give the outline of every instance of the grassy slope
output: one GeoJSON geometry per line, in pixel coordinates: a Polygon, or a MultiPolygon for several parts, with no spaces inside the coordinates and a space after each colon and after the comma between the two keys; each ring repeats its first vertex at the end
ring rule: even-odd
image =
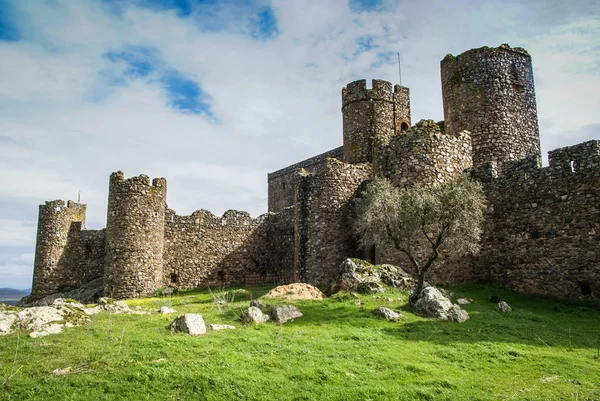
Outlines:
{"type": "MultiPolygon", "coordinates": [[[[386,303],[369,296],[362,297],[364,306],[355,305],[355,300],[296,302],[306,316],[284,325],[274,324],[243,326],[234,317],[249,302],[241,296],[222,313],[217,309],[209,292],[186,293],[169,299],[151,299],[128,301],[130,305],[154,308],[171,303],[180,312],[200,312],[208,323],[226,323],[238,326],[236,330],[213,332],[201,337],[172,334],[165,328],[175,316],[99,315],[89,325],[71,329],[62,334],[34,340],[23,335],[0,336],[0,400],[344,400],[478,400],[501,399],[536,400],[600,400],[600,312],[596,307],[564,304],[482,287],[455,288],[456,295],[471,297],[476,302],[465,306],[472,318],[463,324],[435,321],[414,316],[403,302],[386,303]],[[376,319],[370,315],[375,306],[385,305],[404,310],[405,322],[392,323],[376,319]],[[505,316],[496,313],[486,298],[493,292],[513,306],[514,312],[505,316]],[[50,371],[71,366],[77,373],[55,377],[50,371]],[[7,377],[22,366],[21,370],[2,386],[7,377]]],[[[384,296],[408,298],[406,293],[389,293],[384,296]]]]}

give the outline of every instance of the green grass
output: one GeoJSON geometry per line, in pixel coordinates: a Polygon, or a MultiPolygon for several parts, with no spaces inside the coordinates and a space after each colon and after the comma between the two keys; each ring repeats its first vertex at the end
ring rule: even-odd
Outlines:
{"type": "MultiPolygon", "coordinates": [[[[95,315],[90,324],[67,330],[61,334],[34,340],[23,334],[0,337],[0,400],[495,400],[600,400],[600,310],[592,305],[570,304],[483,287],[452,288],[458,297],[474,298],[475,303],[464,306],[472,318],[463,324],[430,320],[413,315],[405,302],[385,302],[372,296],[360,296],[363,305],[356,305],[356,299],[341,296],[324,301],[295,302],[306,316],[289,323],[244,326],[235,318],[249,303],[243,290],[234,291],[235,301],[218,310],[209,291],[180,293],[170,298],[154,298],[128,301],[128,305],[156,309],[163,305],[172,306],[180,312],[201,313],[207,323],[234,324],[236,329],[209,333],[198,338],[172,333],[166,328],[176,315],[95,315]],[[380,320],[370,315],[373,308],[383,305],[402,310],[406,320],[396,323],[380,320]],[[487,300],[490,294],[497,294],[515,310],[507,315],[498,314],[487,300]],[[51,373],[54,369],[72,367],[72,374],[57,377],[51,373]]],[[[382,296],[407,299],[408,293],[390,292],[382,296]]]]}

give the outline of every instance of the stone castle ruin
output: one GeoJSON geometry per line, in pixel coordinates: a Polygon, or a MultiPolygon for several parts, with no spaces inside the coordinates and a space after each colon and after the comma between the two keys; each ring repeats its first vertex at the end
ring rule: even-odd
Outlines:
{"type": "Polygon", "coordinates": [[[161,287],[198,288],[242,284],[248,275],[285,275],[315,285],[328,285],[337,275],[340,264],[346,257],[359,257],[373,262],[403,265],[404,261],[388,247],[360,250],[352,229],[355,199],[373,176],[385,176],[401,188],[419,183],[432,185],[466,172],[483,184],[489,204],[480,255],[454,260],[450,257],[441,260],[430,281],[439,283],[484,282],[499,284],[519,291],[572,299],[600,299],[600,140],[594,140],[549,152],[549,167],[542,167],[536,102],[531,57],[524,49],[504,46],[474,49],[457,56],[448,55],[440,62],[445,121],[423,120],[411,126],[409,88],[374,79],[370,90],[362,79],[342,88],[343,146],[268,174],[268,213],[253,220],[247,212],[227,211],[221,218],[201,209],[188,216],[179,216],[166,205],[167,182],[163,177],[150,181],[146,175],[126,179],[121,171],[110,176],[107,224],[104,230],[85,230],[86,205],[56,200],[40,206],[31,300],[79,286],[94,279],[103,278],[105,295],[117,298],[146,297],[161,287]]]}

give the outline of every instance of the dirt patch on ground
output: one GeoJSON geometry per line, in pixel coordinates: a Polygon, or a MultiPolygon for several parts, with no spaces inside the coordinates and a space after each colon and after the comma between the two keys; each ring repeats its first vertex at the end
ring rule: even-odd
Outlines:
{"type": "Polygon", "coordinates": [[[286,301],[301,300],[322,300],[328,298],[319,289],[311,285],[303,283],[294,283],[292,284],[279,286],[273,289],[266,294],[265,297],[275,299],[282,299],[286,301]]]}

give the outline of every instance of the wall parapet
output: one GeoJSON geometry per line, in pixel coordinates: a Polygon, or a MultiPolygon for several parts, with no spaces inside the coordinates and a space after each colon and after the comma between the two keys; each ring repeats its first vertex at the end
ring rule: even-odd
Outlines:
{"type": "Polygon", "coordinates": [[[310,158],[304,160],[273,172],[268,174],[268,180],[287,174],[292,173],[301,168],[307,168],[315,164],[317,164],[328,158],[340,159],[343,154],[343,147],[339,147],[310,158]]]}

